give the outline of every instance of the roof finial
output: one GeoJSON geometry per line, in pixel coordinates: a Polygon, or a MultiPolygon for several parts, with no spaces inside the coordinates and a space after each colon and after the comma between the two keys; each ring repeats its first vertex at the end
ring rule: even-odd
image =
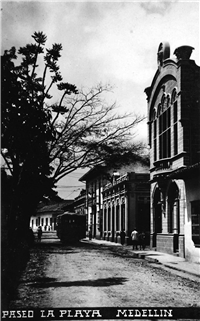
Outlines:
{"type": "Polygon", "coordinates": [[[163,66],[163,64],[164,60],[168,59],[170,56],[170,46],[168,42],[163,42],[162,44],[161,42],[158,48],[157,59],[158,66],[159,68],[163,66]]]}

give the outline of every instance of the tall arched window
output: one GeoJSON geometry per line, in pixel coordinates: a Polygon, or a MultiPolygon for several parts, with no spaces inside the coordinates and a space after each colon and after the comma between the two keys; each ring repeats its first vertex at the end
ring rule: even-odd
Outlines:
{"type": "Polygon", "coordinates": [[[162,159],[171,157],[171,109],[168,103],[167,104],[168,98],[168,97],[163,96],[161,105],[159,105],[158,113],[159,123],[159,159],[162,159]]]}
{"type": "Polygon", "coordinates": [[[154,110],[152,118],[153,124],[153,143],[154,157],[154,161],[158,160],[157,159],[157,122],[156,115],[156,111],[154,110]]]}
{"type": "Polygon", "coordinates": [[[172,100],[171,100],[173,108],[173,131],[174,135],[173,133],[174,145],[174,149],[173,151],[175,156],[178,152],[178,115],[177,98],[177,93],[176,89],[174,89],[172,95],[172,100]]]}

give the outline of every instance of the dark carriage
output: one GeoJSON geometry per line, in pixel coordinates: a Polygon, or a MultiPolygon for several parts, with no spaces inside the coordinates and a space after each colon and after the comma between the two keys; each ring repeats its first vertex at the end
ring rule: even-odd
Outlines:
{"type": "Polygon", "coordinates": [[[57,216],[57,235],[59,239],[60,239],[62,243],[73,243],[78,241],[86,237],[86,216],[73,213],[74,212],[64,212],[66,213],[57,216]]]}

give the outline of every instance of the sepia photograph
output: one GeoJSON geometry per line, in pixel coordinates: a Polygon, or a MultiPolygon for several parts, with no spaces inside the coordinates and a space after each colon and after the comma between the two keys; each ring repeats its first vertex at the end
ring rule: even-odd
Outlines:
{"type": "Polygon", "coordinates": [[[28,320],[139,320],[200,320],[200,1],[169,0],[161,1],[71,1],[43,0],[9,1],[1,0],[1,278],[1,320],[19,319],[28,320]]]}

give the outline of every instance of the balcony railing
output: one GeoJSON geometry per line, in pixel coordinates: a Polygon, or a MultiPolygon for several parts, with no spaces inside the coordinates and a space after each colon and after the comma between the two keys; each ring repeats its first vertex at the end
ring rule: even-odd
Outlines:
{"type": "Polygon", "coordinates": [[[115,186],[122,182],[127,181],[129,180],[129,176],[127,172],[126,174],[123,175],[118,178],[111,183],[106,184],[103,189],[103,191],[104,191],[112,187],[113,186],[115,186]]]}

